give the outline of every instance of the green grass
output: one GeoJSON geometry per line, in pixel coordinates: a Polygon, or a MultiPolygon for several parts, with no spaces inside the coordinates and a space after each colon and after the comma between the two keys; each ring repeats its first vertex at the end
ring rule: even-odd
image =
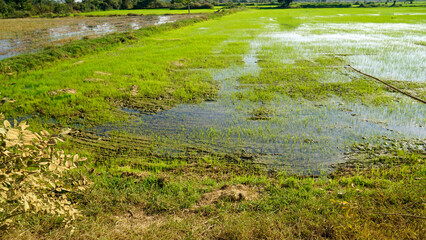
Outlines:
{"type": "Polygon", "coordinates": [[[208,66],[224,67],[238,60],[238,57],[226,59],[220,58],[211,58],[214,47],[230,36],[225,34],[214,36],[200,45],[193,46],[203,37],[196,33],[200,26],[192,27],[177,32],[173,31],[161,34],[164,30],[170,30],[195,21],[190,20],[183,23],[169,24],[164,26],[145,29],[131,33],[115,34],[98,39],[90,40],[83,40],[50,50],[43,51],[39,54],[19,56],[13,59],[2,61],[4,69],[38,68],[46,62],[54,61],[58,58],[53,54],[59,51],[59,58],[78,57],[94,51],[98,48],[105,50],[110,49],[91,56],[81,57],[77,60],[62,61],[47,69],[41,69],[30,72],[16,72],[11,76],[3,73],[2,77],[5,81],[2,90],[4,95],[17,100],[14,104],[3,106],[3,111],[8,112],[8,116],[13,117],[37,114],[44,118],[53,119],[62,124],[79,122],[83,120],[87,123],[117,121],[122,113],[117,112],[119,107],[130,107],[150,112],[154,112],[168,108],[180,102],[196,102],[215,95],[215,85],[205,73],[189,71],[184,69],[208,66]],[[68,88],[76,89],[76,94],[61,93],[53,96],[50,92],[68,88]],[[121,44],[121,39],[130,40],[133,45],[121,44]],[[69,48],[78,50],[76,54],[70,53],[69,48]],[[133,84],[137,88],[136,92],[132,93],[133,84]]]}
{"type": "MultiPolygon", "coordinates": [[[[426,175],[424,151],[412,150],[413,146],[424,147],[424,139],[394,140],[402,137],[392,133],[380,138],[381,129],[412,121],[407,129],[424,130],[417,125],[425,122],[423,105],[411,102],[376,83],[347,71],[344,67],[356,54],[370,56],[383,55],[385,63],[394,59],[386,54],[393,45],[382,51],[369,46],[347,45],[339,48],[337,43],[288,42],[288,35],[278,38],[267,34],[277,32],[281,34],[293,33],[305,25],[375,23],[426,24],[423,15],[407,15],[411,13],[425,13],[424,8],[328,9],[250,10],[168,31],[156,32],[127,44],[121,44],[74,59],[56,61],[44,68],[21,72],[15,76],[1,75],[1,95],[17,101],[4,103],[0,108],[9,118],[37,114],[43,118],[57,121],[50,130],[58,133],[58,125],[79,123],[84,126],[113,122],[117,128],[98,136],[82,131],[58,147],[77,153],[90,159],[69,176],[86,176],[94,185],[84,194],[69,193],[69,198],[78,205],[84,216],[66,227],[61,218],[43,215],[24,215],[17,217],[15,227],[1,236],[7,239],[323,239],[422,239],[425,235],[424,183],[426,175]],[[242,124],[207,126],[207,131],[198,131],[197,125],[186,132],[168,125],[144,125],[135,125],[140,129],[152,129],[152,136],[138,135],[129,116],[120,111],[120,107],[155,112],[183,103],[193,104],[215,97],[222,108],[234,114],[230,119],[242,124]],[[307,159],[317,159],[334,151],[346,156],[347,164],[338,165],[331,175],[319,166],[312,172],[323,171],[315,176],[296,174],[289,169],[265,169],[251,162],[252,158],[272,157],[266,153],[256,156],[244,151],[229,153],[220,149],[239,144],[255,148],[261,144],[282,149],[288,158],[296,157],[299,165],[314,166],[307,159]],[[245,69],[245,58],[254,51],[257,58],[258,71],[245,69]],[[68,88],[75,89],[76,94],[62,92],[53,96],[50,92],[68,88]],[[178,155],[166,150],[183,149],[178,155]],[[193,138],[202,144],[194,144],[187,139],[193,138]],[[164,136],[167,129],[174,133],[164,136]],[[370,127],[372,135],[364,129],[370,127]],[[214,76],[218,71],[223,77],[214,76]]],[[[424,97],[425,83],[421,81],[408,83],[402,79],[386,79],[399,87],[424,97]]],[[[310,37],[329,33],[335,30],[310,28],[303,33],[310,37]]],[[[398,37],[411,30],[385,31],[385,36],[398,37]]],[[[420,45],[408,45],[407,52],[413,54],[420,45]]],[[[188,126],[183,117],[178,124],[181,129],[188,126]]],[[[346,31],[354,34],[361,31],[347,27],[346,31]]],[[[423,30],[413,30],[411,34],[424,35],[423,30]]],[[[40,121],[33,120],[35,128],[42,128],[40,121]]],[[[195,115],[202,122],[203,114],[195,115]]]]}
{"type": "Polygon", "coordinates": [[[367,239],[404,238],[417,239],[424,234],[424,194],[423,182],[425,177],[426,169],[421,156],[411,155],[414,160],[386,169],[358,170],[349,175],[339,176],[330,179],[324,178],[306,178],[281,174],[272,175],[243,163],[237,164],[229,163],[223,157],[206,155],[197,160],[183,159],[171,162],[153,158],[123,159],[110,159],[109,167],[89,165],[85,167],[91,174],[82,169],[94,184],[90,191],[84,195],[70,195],[71,200],[78,202],[85,216],[73,225],[73,233],[54,218],[47,216],[21,216],[21,227],[26,232],[12,231],[7,234],[5,239],[12,239],[19,234],[26,239],[45,237],[56,239],[62,237],[92,239],[102,238],[109,239],[123,238],[128,239],[136,239],[142,237],[148,239],[210,239],[214,238],[227,239],[257,239],[261,238],[342,239],[352,238],[367,239]],[[257,197],[250,200],[236,200],[232,197],[222,197],[209,204],[203,204],[205,194],[220,191],[241,184],[247,187],[241,194],[257,193],[257,197]],[[147,169],[143,163],[156,164],[163,167],[153,170],[147,169]]]}
{"type": "MultiPolygon", "coordinates": [[[[207,73],[188,70],[195,68],[219,68],[242,63],[240,54],[247,50],[241,46],[261,31],[262,24],[270,17],[276,17],[284,30],[292,26],[298,26],[305,17],[311,15],[312,10],[287,10],[281,15],[279,10],[252,10],[230,17],[220,23],[216,20],[197,24],[192,27],[161,34],[161,31],[174,28],[174,24],[162,27],[121,34],[116,34],[97,40],[81,41],[42,52],[40,54],[19,56],[11,60],[1,61],[4,69],[27,69],[41,66],[45,68],[45,63],[59,58],[78,57],[91,52],[101,44],[101,50],[111,48],[111,50],[102,52],[75,60],[63,61],[45,69],[10,76],[6,74],[1,76],[3,82],[2,95],[17,101],[16,103],[3,105],[3,110],[8,117],[37,114],[45,118],[54,119],[62,124],[83,121],[90,123],[114,121],[119,114],[114,113],[119,106],[135,108],[144,111],[155,112],[162,109],[166,109],[180,102],[197,102],[215,95],[215,88],[207,73]],[[49,92],[68,88],[76,89],[76,94],[60,94],[52,97],[49,92]],[[234,36],[235,31],[242,35],[235,45],[220,43],[234,36]],[[132,85],[138,86],[138,93],[133,96],[131,92],[132,85]],[[135,43],[132,45],[122,45],[118,50],[121,40],[135,43]],[[253,21],[261,16],[265,19],[261,21],[253,21]],[[103,72],[109,75],[100,75],[95,72],[103,72]],[[77,65],[73,64],[81,61],[85,61],[77,65]],[[222,55],[214,54],[219,51],[222,55]]],[[[317,9],[314,14],[327,17],[333,14],[333,18],[310,18],[309,23],[336,22],[383,22],[418,23],[422,19],[417,15],[402,15],[394,16],[390,9],[344,9],[339,11],[342,16],[337,16],[335,10],[317,9]],[[358,13],[367,14],[360,19],[356,16],[358,13]],[[369,16],[368,14],[379,12],[380,16],[369,16]],[[353,14],[345,17],[344,13],[353,14]]],[[[410,8],[400,8],[401,13],[413,11],[424,13],[424,9],[410,8]]],[[[315,92],[313,88],[304,86],[308,91],[315,92]]],[[[295,94],[304,94],[302,89],[295,94]]]]}

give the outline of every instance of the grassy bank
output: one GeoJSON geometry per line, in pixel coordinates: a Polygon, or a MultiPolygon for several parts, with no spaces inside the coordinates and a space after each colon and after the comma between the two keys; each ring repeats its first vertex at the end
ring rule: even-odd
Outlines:
{"type": "Polygon", "coordinates": [[[1,234],[4,239],[332,239],[422,239],[426,236],[425,208],[426,146],[424,131],[426,111],[423,105],[345,67],[349,64],[378,77],[420,98],[426,97],[422,62],[416,61],[423,52],[422,38],[425,33],[424,8],[410,8],[384,9],[331,9],[249,10],[172,30],[155,33],[128,44],[124,44],[75,59],[57,61],[47,68],[27,71],[12,76],[2,75],[1,93],[6,99],[0,109],[9,117],[38,116],[29,120],[35,129],[42,127],[40,121],[56,136],[65,140],[56,147],[89,159],[63,178],[70,184],[82,178],[92,183],[86,192],[63,192],[83,215],[69,225],[61,217],[41,214],[26,214],[15,217],[13,227],[1,234]]]}

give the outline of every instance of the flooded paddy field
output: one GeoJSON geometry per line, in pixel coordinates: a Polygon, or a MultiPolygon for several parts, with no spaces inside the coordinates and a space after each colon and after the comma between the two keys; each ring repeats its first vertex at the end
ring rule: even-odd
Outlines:
{"type": "Polygon", "coordinates": [[[71,17],[48,19],[50,18],[31,18],[9,19],[0,19],[0,60],[21,54],[35,52],[47,47],[60,44],[85,37],[91,38],[101,36],[115,32],[122,32],[135,30],[146,27],[158,25],[188,18],[196,17],[199,15],[150,15],[148,16],[126,16],[104,17],[71,17]]]}
{"type": "MultiPolygon", "coordinates": [[[[317,174],[329,172],[332,165],[347,161],[346,155],[355,144],[378,144],[399,139],[417,139],[421,142],[426,136],[426,110],[424,104],[392,90],[383,85],[352,70],[348,65],[379,78],[421,99],[426,99],[426,61],[424,8],[411,8],[392,11],[388,9],[358,9],[305,11],[251,10],[224,17],[220,24],[216,21],[202,23],[180,30],[143,40],[133,45],[67,62],[50,69],[27,74],[13,88],[24,87],[24,95],[10,89],[1,92],[18,103],[8,103],[11,112],[18,115],[20,111],[43,116],[48,112],[49,119],[68,124],[78,122],[76,126],[97,125],[88,129],[104,136],[111,136],[118,132],[149,137],[157,143],[154,152],[158,154],[177,156],[186,154],[188,146],[200,148],[217,153],[243,155],[255,162],[271,168],[284,170],[292,173],[317,174]],[[43,98],[35,102],[31,95],[36,93],[43,98]],[[33,78],[45,83],[34,84],[33,78]],[[12,106],[21,106],[21,110],[12,106]]],[[[132,28],[135,18],[114,18],[122,28],[132,28]],[[131,19],[123,24],[123,19],[131,19]]],[[[163,17],[151,16],[152,24],[157,24],[163,17]]]]}
{"type": "Polygon", "coordinates": [[[92,39],[81,39],[69,48],[91,47],[90,43],[105,42],[106,47],[95,51],[55,58],[46,65],[22,69],[38,58],[57,56],[49,50],[0,61],[0,68],[8,70],[0,74],[0,111],[7,120],[1,128],[4,146],[17,143],[4,151],[3,159],[15,154],[28,163],[24,173],[18,168],[15,175],[20,190],[24,178],[46,174],[48,181],[41,189],[32,179],[28,185],[30,193],[17,200],[15,192],[8,190],[9,182],[0,182],[0,230],[12,226],[1,237],[8,239],[150,239],[420,239],[425,236],[426,114],[425,43],[426,29],[425,8],[293,9],[254,9],[216,15],[204,15],[201,19],[161,25],[152,31],[144,29],[92,39]],[[38,202],[47,196],[58,199],[80,215],[66,219],[62,211],[37,212],[38,202]],[[32,155],[46,150],[39,172],[34,169],[32,155]],[[402,91],[405,95],[359,72],[372,75],[402,91]],[[26,213],[12,217],[3,225],[16,205],[26,213]],[[112,36],[125,37],[133,34],[138,37],[123,43],[112,36]],[[53,180],[54,170],[66,172],[53,180]],[[45,140],[35,147],[34,136],[45,140]],[[6,193],[12,201],[1,200],[6,193]],[[22,149],[31,151],[18,155],[22,149]]]}
{"type": "MultiPolygon", "coordinates": [[[[246,53],[241,55],[241,62],[227,68],[188,69],[187,71],[202,71],[208,73],[214,81],[219,83],[219,93],[215,100],[193,105],[184,104],[152,115],[140,114],[136,111],[124,108],[123,112],[138,116],[121,128],[117,123],[95,128],[104,135],[111,130],[124,130],[130,133],[146,135],[156,139],[160,142],[168,142],[167,147],[158,147],[159,154],[183,154],[188,144],[231,154],[241,152],[272,168],[277,167],[293,173],[317,174],[328,172],[330,165],[345,161],[345,155],[355,143],[382,143],[389,139],[426,139],[426,109],[424,105],[400,94],[389,92],[372,79],[365,78],[347,67],[348,63],[359,70],[389,81],[420,83],[415,93],[425,98],[426,74],[426,50],[422,44],[426,33],[426,23],[332,23],[320,22],[295,24],[288,27],[286,22],[280,22],[281,12],[265,11],[265,15],[255,19],[260,25],[253,37],[230,37],[223,45],[242,43],[247,45],[246,53]],[[301,94],[296,97],[287,96],[280,88],[306,86],[304,80],[317,82],[329,88],[323,97],[314,97],[301,94]],[[310,79],[297,79],[296,86],[287,86],[283,82],[288,74],[269,75],[271,70],[276,74],[286,71],[306,71],[311,73],[310,79]],[[332,87],[341,87],[343,91],[352,91],[350,84],[361,80],[370,86],[360,86],[369,93],[364,96],[342,96],[342,92],[336,91],[332,87]]],[[[229,53],[222,53],[220,47],[215,49],[217,57],[227,58],[229,53]]]]}

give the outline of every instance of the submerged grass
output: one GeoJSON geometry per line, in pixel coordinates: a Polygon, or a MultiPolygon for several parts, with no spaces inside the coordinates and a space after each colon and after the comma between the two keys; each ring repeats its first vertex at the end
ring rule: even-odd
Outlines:
{"type": "MultiPolygon", "coordinates": [[[[254,101],[269,101],[274,100],[275,93],[283,94],[292,98],[303,98],[310,101],[325,101],[331,98],[337,97],[347,101],[358,101],[364,103],[372,103],[377,105],[381,105],[392,101],[393,97],[388,95],[385,87],[367,79],[357,78],[349,82],[322,82],[322,77],[330,67],[344,67],[344,63],[340,60],[335,58],[324,58],[313,61],[298,61],[294,64],[280,64],[262,61],[260,65],[264,69],[258,77],[251,76],[240,78],[238,81],[244,84],[259,84],[259,88],[254,87],[252,90],[237,94],[239,98],[245,98],[254,101]]],[[[263,56],[264,59],[270,59],[272,56],[263,56]]]]}

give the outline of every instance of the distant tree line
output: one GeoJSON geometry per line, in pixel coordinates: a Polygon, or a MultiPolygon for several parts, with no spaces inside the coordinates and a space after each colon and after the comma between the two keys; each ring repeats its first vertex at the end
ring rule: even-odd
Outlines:
{"type": "MultiPolygon", "coordinates": [[[[67,15],[71,13],[112,10],[117,9],[136,9],[159,8],[186,9],[188,0],[174,0],[170,1],[154,0],[83,0],[78,2],[74,0],[0,0],[0,17],[11,18],[27,17],[36,15],[47,16],[67,15]]],[[[191,9],[205,9],[214,8],[213,4],[204,0],[196,1],[190,0],[191,9]]]]}
{"type": "Polygon", "coordinates": [[[81,10],[81,3],[77,3],[72,0],[57,1],[51,0],[0,0],[0,16],[7,17],[26,17],[34,15],[53,14],[66,14],[72,12],[81,10]]]}
{"type": "MultiPolygon", "coordinates": [[[[192,9],[210,9],[216,6],[239,6],[243,4],[250,5],[275,4],[282,8],[288,8],[292,2],[300,2],[295,7],[317,8],[324,7],[349,7],[352,5],[348,2],[360,1],[358,0],[80,0],[82,1],[74,0],[0,0],[0,18],[28,17],[36,15],[48,17],[55,16],[68,15],[72,13],[110,10],[119,9],[137,9],[158,8],[185,9],[189,7],[192,9]]],[[[360,3],[354,3],[362,7],[373,7],[380,6],[377,2],[385,2],[385,4],[393,2],[393,7],[397,1],[413,3],[414,0],[379,0],[374,2],[368,2],[364,0],[360,3]]]]}

